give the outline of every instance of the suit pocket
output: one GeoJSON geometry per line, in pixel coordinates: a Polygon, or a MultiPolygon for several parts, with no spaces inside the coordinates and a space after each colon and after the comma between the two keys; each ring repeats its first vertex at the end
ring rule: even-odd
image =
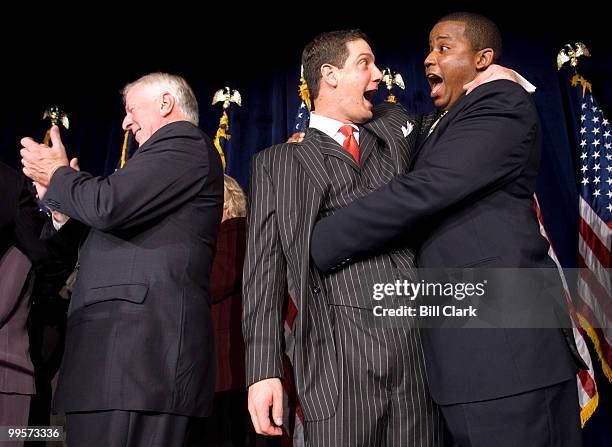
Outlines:
{"type": "Polygon", "coordinates": [[[148,289],[147,284],[124,284],[118,285],[91,288],[86,295],[84,301],[85,307],[96,303],[114,300],[126,301],[137,304],[142,304],[146,296],[148,289]]]}

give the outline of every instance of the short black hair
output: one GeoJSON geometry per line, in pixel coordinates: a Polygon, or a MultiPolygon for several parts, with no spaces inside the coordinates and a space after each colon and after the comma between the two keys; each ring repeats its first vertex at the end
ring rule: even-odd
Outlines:
{"type": "Polygon", "coordinates": [[[466,12],[456,12],[447,15],[438,20],[438,22],[449,21],[456,21],[465,23],[465,36],[471,44],[473,50],[478,51],[485,48],[492,48],[494,52],[493,63],[497,63],[501,60],[502,52],[502,41],[500,32],[496,24],[486,17],[478,14],[466,12]]]}
{"type": "Polygon", "coordinates": [[[343,68],[349,54],[347,43],[356,40],[362,39],[369,43],[368,37],[360,29],[349,29],[322,33],[318,35],[304,47],[302,54],[302,63],[305,80],[309,89],[311,98],[316,99],[318,95],[320,86],[321,74],[320,69],[323,64],[330,64],[339,68],[343,68]]]}

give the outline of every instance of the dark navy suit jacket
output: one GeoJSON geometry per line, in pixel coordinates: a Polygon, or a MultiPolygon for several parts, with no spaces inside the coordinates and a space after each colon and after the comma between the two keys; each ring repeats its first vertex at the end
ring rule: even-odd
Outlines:
{"type": "Polygon", "coordinates": [[[80,249],[80,266],[69,309],[65,350],[54,405],[56,410],[67,412],[117,409],[151,411],[204,417],[209,412],[214,390],[215,370],[212,322],[210,317],[209,278],[223,204],[223,173],[218,155],[209,138],[191,123],[182,121],[169,124],[156,131],[138,150],[122,169],[107,177],[96,177],[63,166],[54,173],[44,203],[72,218],[59,233],[64,233],[80,222],[90,229],[80,249]]]}

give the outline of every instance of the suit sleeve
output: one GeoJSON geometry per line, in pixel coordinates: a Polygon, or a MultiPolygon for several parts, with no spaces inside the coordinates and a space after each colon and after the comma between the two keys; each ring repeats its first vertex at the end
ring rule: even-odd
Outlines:
{"type": "Polygon", "coordinates": [[[321,271],[329,272],[357,259],[383,251],[393,241],[405,236],[444,210],[470,202],[518,177],[522,171],[537,133],[538,120],[530,100],[520,87],[490,84],[472,92],[471,102],[445,130],[436,144],[428,149],[427,158],[413,171],[396,177],[383,187],[318,222],[313,232],[311,252],[314,261],[321,271]]]}
{"type": "Polygon", "coordinates": [[[130,160],[124,168],[107,177],[96,177],[84,172],[79,172],[67,167],[60,168],[53,174],[44,202],[50,207],[78,220],[88,226],[103,231],[121,230],[140,225],[163,217],[182,204],[190,200],[201,190],[209,171],[209,160],[206,149],[192,147],[194,143],[185,138],[175,137],[157,141],[150,147],[130,160]]]}
{"type": "Polygon", "coordinates": [[[250,183],[251,192],[247,225],[247,244],[243,276],[243,332],[245,341],[247,385],[271,377],[283,378],[283,345],[281,339],[283,332],[283,318],[282,310],[287,291],[286,265],[279,237],[275,207],[275,193],[272,181],[260,157],[255,157],[253,162],[250,183]]]}

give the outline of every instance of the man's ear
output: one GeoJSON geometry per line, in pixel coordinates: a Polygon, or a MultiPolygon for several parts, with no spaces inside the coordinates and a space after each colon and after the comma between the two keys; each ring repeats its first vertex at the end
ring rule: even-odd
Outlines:
{"type": "Polygon", "coordinates": [[[494,50],[491,48],[485,48],[478,51],[475,58],[476,68],[479,71],[485,70],[487,68],[493,63],[494,57],[494,50]]]}
{"type": "Polygon", "coordinates": [[[173,111],[175,104],[175,99],[170,93],[166,92],[161,95],[160,106],[160,113],[162,117],[166,117],[173,111]]]}
{"type": "Polygon", "coordinates": [[[321,75],[321,81],[332,87],[336,87],[338,82],[337,75],[337,71],[336,67],[330,64],[323,64],[320,69],[321,75]]]}

